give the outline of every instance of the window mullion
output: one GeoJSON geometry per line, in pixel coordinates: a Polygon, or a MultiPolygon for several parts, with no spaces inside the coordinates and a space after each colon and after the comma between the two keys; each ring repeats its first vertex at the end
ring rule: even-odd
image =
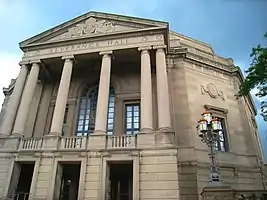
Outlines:
{"type": "MultiPolygon", "coordinates": [[[[83,137],[86,133],[87,132],[89,131],[87,130],[85,130],[86,118],[87,114],[88,102],[89,99],[87,94],[86,96],[85,103],[85,111],[84,115],[83,119],[84,117],[83,128],[83,137]]],[[[89,120],[88,123],[89,125],[89,120]]]]}
{"type": "Polygon", "coordinates": [[[131,131],[133,135],[134,129],[134,105],[132,105],[132,114],[131,118],[132,122],[131,120],[132,126],[132,130],[131,131]]]}

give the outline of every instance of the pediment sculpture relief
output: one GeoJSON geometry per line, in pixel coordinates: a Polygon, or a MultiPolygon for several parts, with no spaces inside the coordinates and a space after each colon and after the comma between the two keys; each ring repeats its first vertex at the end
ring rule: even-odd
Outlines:
{"type": "Polygon", "coordinates": [[[119,26],[120,25],[115,25],[114,22],[109,21],[105,20],[101,20],[91,17],[84,22],[77,24],[74,26],[68,29],[67,32],[64,33],[49,40],[51,41],[55,40],[66,39],[84,36],[91,35],[101,34],[105,33],[109,33],[117,31],[122,31],[126,29],[132,29],[134,28],[119,26]]]}
{"type": "Polygon", "coordinates": [[[225,100],[223,93],[223,91],[217,89],[217,88],[213,83],[209,83],[205,86],[204,85],[200,85],[201,87],[201,91],[202,95],[203,95],[207,93],[211,96],[209,97],[216,98],[222,98],[220,99],[225,100]]]}

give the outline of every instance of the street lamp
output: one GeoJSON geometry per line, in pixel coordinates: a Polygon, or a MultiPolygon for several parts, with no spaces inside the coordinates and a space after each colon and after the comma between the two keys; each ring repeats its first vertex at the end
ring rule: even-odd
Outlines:
{"type": "Polygon", "coordinates": [[[218,168],[215,161],[215,145],[217,141],[218,141],[220,137],[218,133],[222,130],[221,122],[216,117],[212,116],[211,112],[206,110],[203,114],[202,112],[202,117],[198,122],[197,128],[199,137],[200,137],[202,142],[207,144],[210,149],[209,157],[210,157],[211,162],[211,166],[209,178],[209,186],[220,186],[222,182],[221,183],[220,175],[218,171],[218,168]]]}

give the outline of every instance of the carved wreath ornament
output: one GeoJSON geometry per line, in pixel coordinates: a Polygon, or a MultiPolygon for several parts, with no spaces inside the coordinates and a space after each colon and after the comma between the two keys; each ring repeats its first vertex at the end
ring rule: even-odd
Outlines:
{"type": "Polygon", "coordinates": [[[59,36],[60,37],[52,38],[55,39],[68,38],[80,36],[95,34],[100,33],[107,33],[112,32],[115,30],[115,26],[113,22],[108,21],[104,20],[98,20],[92,17],[91,17],[84,22],[86,23],[80,23],[76,25],[73,27],[69,28],[67,32],[59,36]]]}
{"type": "Polygon", "coordinates": [[[203,96],[206,92],[207,93],[211,96],[209,97],[215,98],[219,98],[219,97],[223,100],[225,100],[223,93],[223,91],[217,89],[217,88],[214,84],[210,83],[209,82],[206,86],[206,88],[204,85],[200,85],[201,87],[201,92],[203,96]]]}

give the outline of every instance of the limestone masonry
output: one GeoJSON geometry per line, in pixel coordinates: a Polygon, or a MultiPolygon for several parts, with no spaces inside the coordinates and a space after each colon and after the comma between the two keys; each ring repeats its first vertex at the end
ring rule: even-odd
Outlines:
{"type": "Polygon", "coordinates": [[[210,45],[169,30],[169,24],[165,22],[96,12],[89,12],[26,40],[20,43],[20,48],[24,53],[20,63],[20,73],[16,80],[12,80],[8,88],[4,88],[5,99],[0,116],[0,198],[51,200],[146,200],[150,199],[165,200],[195,200],[202,199],[201,193],[207,184],[210,165],[208,147],[201,142],[196,129],[197,121],[204,110],[208,109],[222,121],[223,130],[219,132],[221,138],[216,144],[216,159],[223,181],[237,193],[264,191],[266,187],[266,178],[263,172],[264,158],[255,119],[256,109],[250,96],[237,99],[235,95],[243,78],[242,74],[231,58],[223,58],[215,54],[210,45]]]}

